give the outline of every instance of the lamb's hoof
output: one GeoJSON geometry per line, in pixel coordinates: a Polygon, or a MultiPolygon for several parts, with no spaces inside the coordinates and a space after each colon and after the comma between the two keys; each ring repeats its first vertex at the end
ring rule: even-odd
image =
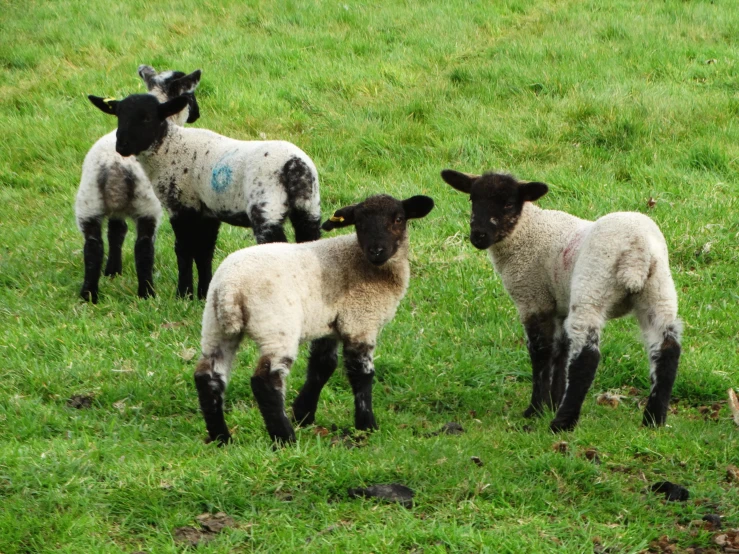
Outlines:
{"type": "Polygon", "coordinates": [[[296,440],[296,437],[293,431],[291,434],[285,437],[281,437],[273,436],[271,437],[273,442],[272,449],[275,450],[295,444],[296,440]]]}
{"type": "Polygon", "coordinates": [[[231,443],[233,440],[230,434],[226,435],[219,435],[216,437],[210,437],[210,436],[205,439],[205,443],[208,444],[215,442],[219,448],[231,443]]]}
{"type": "Polygon", "coordinates": [[[314,424],[315,418],[315,412],[304,412],[297,410],[293,407],[292,413],[292,417],[293,423],[297,426],[302,427],[314,424]]]}
{"type": "Polygon", "coordinates": [[[122,267],[118,266],[106,266],[103,272],[104,275],[108,277],[114,277],[120,275],[122,275],[122,267]]]}
{"type": "Polygon", "coordinates": [[[94,304],[98,304],[98,292],[84,289],[80,292],[80,296],[84,301],[93,303],[94,304]]]}
{"type": "Polygon", "coordinates": [[[138,293],[138,297],[144,299],[157,296],[156,295],[154,289],[151,287],[147,287],[143,288],[139,288],[138,293]]]}
{"type": "Polygon", "coordinates": [[[187,287],[182,287],[178,286],[177,293],[177,297],[185,299],[192,300],[193,296],[193,290],[191,286],[187,287]]]}
{"type": "Polygon", "coordinates": [[[642,425],[646,427],[652,427],[652,428],[661,426],[665,424],[666,417],[653,414],[649,412],[645,412],[643,416],[642,425]]]}
{"type": "Polygon", "coordinates": [[[523,413],[523,417],[528,419],[537,417],[541,417],[543,411],[542,407],[537,407],[530,405],[523,413]]]}
{"type": "Polygon", "coordinates": [[[370,416],[365,416],[358,418],[355,422],[355,428],[360,431],[364,431],[371,432],[379,429],[373,414],[368,415],[370,416]]]}
{"type": "Polygon", "coordinates": [[[555,418],[550,424],[550,430],[555,433],[573,430],[577,423],[577,420],[555,418]]]}

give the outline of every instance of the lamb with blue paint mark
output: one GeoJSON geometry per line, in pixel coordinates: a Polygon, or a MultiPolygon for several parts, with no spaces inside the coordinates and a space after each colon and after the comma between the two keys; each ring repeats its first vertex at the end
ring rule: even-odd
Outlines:
{"type": "MultiPolygon", "coordinates": [[[[84,254],[85,274],[80,296],[85,300],[97,303],[104,248],[102,236],[102,224],[107,217],[109,251],[104,273],[107,277],[122,274],[122,246],[128,229],[126,218],[134,219],[136,226],[135,262],[138,280],[138,297],[154,296],[153,279],[154,245],[156,234],[161,218],[161,206],[144,171],[135,158],[121,156],[115,149],[116,135],[115,130],[99,139],[88,152],[83,163],[81,179],[76,198],[75,211],[77,224],[85,239],[84,254]]],[[[137,69],[151,96],[163,102],[184,94],[188,95],[189,101],[186,107],[169,117],[172,124],[181,126],[186,122],[191,123],[198,119],[199,113],[194,91],[200,80],[200,69],[188,75],[179,71],[165,71],[158,73],[152,66],[142,65],[137,69]]]]}
{"type": "Polygon", "coordinates": [[[188,99],[180,97],[161,104],[149,95],[132,95],[119,102],[105,102],[97,97],[89,97],[104,112],[118,117],[116,150],[123,156],[135,155],[152,183],[156,194],[169,213],[174,235],[179,274],[177,291],[179,296],[190,296],[193,291],[192,265],[194,260],[198,273],[197,297],[205,298],[212,275],[212,260],[220,222],[252,228],[258,244],[287,241],[283,226],[288,216],[294,229],[297,243],[320,239],[320,202],[317,170],[313,162],[300,148],[286,141],[242,141],[229,138],[204,129],[184,129],[169,123],[166,118],[181,110],[188,99]]]}
{"type": "Polygon", "coordinates": [[[479,176],[444,169],[441,177],[455,189],[470,195],[472,207],[470,240],[477,249],[487,249],[493,264],[515,304],[525,328],[533,372],[532,400],[524,415],[530,417],[541,413],[545,405],[559,408],[550,426],[554,432],[571,429],[577,424],[583,402],[593,380],[600,358],[599,344],[601,331],[607,320],[634,313],[639,323],[650,359],[651,390],[643,416],[643,425],[664,425],[679,361],[681,325],[677,315],[677,296],[670,270],[666,242],[657,225],[646,215],[630,212],[612,213],[593,221],[586,221],[560,211],[541,209],[531,203],[547,193],[548,185],[538,182],[522,183],[509,175],[490,173],[479,176]]]}
{"type": "Polygon", "coordinates": [[[202,355],[195,372],[195,382],[210,441],[228,442],[231,437],[223,416],[223,398],[237,350],[244,335],[254,340],[260,349],[260,358],[251,381],[251,387],[271,438],[277,442],[292,442],[296,437],[284,409],[285,380],[296,357],[300,342],[312,341],[305,383],[293,405],[294,420],[299,424],[313,424],[321,390],[337,367],[337,342],[342,341],[345,367],[354,395],[356,428],[364,431],[377,428],[372,408],[373,354],[379,332],[392,318],[408,287],[409,275],[407,223],[409,219],[425,217],[433,207],[433,199],[418,195],[402,201],[386,195],[378,195],[337,211],[322,227],[327,230],[354,225],[357,233],[303,244],[266,244],[240,250],[227,257],[216,272],[207,297],[202,326],[202,355]]]}

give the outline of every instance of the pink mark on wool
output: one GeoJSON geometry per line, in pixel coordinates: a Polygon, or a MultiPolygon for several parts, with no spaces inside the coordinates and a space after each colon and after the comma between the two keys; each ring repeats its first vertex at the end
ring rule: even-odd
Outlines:
{"type": "Polygon", "coordinates": [[[583,235],[582,233],[577,233],[569,242],[562,252],[562,265],[565,271],[569,271],[571,268],[576,255],[579,250],[580,245],[582,241],[583,235]]]}

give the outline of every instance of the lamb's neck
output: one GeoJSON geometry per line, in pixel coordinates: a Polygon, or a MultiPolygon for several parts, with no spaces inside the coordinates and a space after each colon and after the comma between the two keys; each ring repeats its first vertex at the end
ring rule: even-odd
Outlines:
{"type": "Polygon", "coordinates": [[[171,151],[177,150],[176,146],[182,142],[182,130],[179,126],[167,121],[162,136],[157,140],[146,150],[140,153],[136,157],[137,161],[140,163],[150,179],[154,176],[158,175],[161,169],[169,167],[172,164],[167,155],[171,151]]]}
{"type": "Polygon", "coordinates": [[[489,253],[496,269],[500,270],[507,262],[511,258],[515,256],[523,249],[529,251],[532,247],[532,241],[537,244],[540,240],[541,232],[537,230],[538,224],[544,211],[540,208],[529,202],[525,202],[520,216],[516,226],[509,236],[489,248],[489,253]]]}

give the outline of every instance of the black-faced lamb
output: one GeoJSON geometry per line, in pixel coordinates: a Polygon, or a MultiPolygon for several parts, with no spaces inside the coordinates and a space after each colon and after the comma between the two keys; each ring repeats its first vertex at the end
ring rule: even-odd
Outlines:
{"type": "Polygon", "coordinates": [[[311,424],[314,420],[320,392],[337,367],[337,342],[342,341],[346,372],[354,394],[356,429],[369,430],[377,427],[372,408],[373,354],[380,329],[392,319],[399,303],[406,293],[409,277],[407,223],[409,219],[425,217],[433,207],[433,200],[426,196],[414,196],[401,202],[388,195],[376,195],[358,204],[341,208],[322,226],[325,231],[354,224],[357,233],[301,244],[267,244],[244,249],[229,255],[216,271],[207,296],[202,325],[202,354],[194,375],[200,403],[210,439],[224,443],[231,439],[223,414],[224,393],[238,346],[245,335],[257,343],[261,355],[251,380],[251,387],[271,438],[277,443],[294,441],[296,435],[284,409],[285,381],[302,342],[311,341],[306,381],[293,405],[293,418],[297,424],[311,424]]]}
{"type": "MultiPolygon", "coordinates": [[[[116,133],[113,131],[99,139],[88,152],[83,163],[81,179],[76,198],[75,211],[77,224],[85,239],[84,254],[85,274],[80,296],[85,300],[97,303],[98,299],[99,281],[104,253],[102,230],[103,221],[108,218],[108,234],[109,251],[104,273],[107,277],[122,274],[122,247],[128,228],[125,218],[132,218],[136,226],[135,263],[138,280],[138,296],[143,298],[154,295],[153,280],[154,246],[156,233],[161,217],[161,206],[144,171],[134,157],[125,158],[115,151],[116,133]]],[[[148,65],[140,65],[138,71],[150,94],[163,102],[184,94],[189,98],[188,104],[180,111],[169,117],[172,123],[179,126],[198,120],[199,112],[194,93],[201,76],[200,69],[188,75],[179,71],[164,71],[160,73],[148,65]]]]}
{"type": "Polygon", "coordinates": [[[175,250],[178,262],[178,296],[190,296],[193,291],[192,265],[194,260],[198,273],[197,297],[205,298],[212,275],[212,260],[220,222],[252,228],[258,244],[287,240],[282,226],[289,216],[298,243],[320,239],[320,203],[317,171],[311,159],[297,146],[285,141],[239,141],[202,129],[185,129],[168,122],[167,118],[181,110],[188,100],[183,96],[161,104],[150,95],[132,95],[119,102],[108,102],[91,95],[90,100],[103,112],[118,116],[116,151],[123,156],[135,155],[149,178],[159,199],[168,211],[175,236],[175,250]]]}
{"type": "Polygon", "coordinates": [[[599,344],[601,331],[607,320],[633,313],[639,322],[650,360],[651,390],[643,416],[644,425],[664,424],[679,361],[681,325],[677,315],[677,296],[670,270],[666,242],[657,225],[646,215],[630,212],[611,213],[593,221],[586,221],[560,211],[540,209],[532,203],[548,192],[547,184],[537,182],[520,182],[509,175],[490,173],[479,176],[444,169],[441,177],[455,189],[470,195],[472,208],[470,240],[477,249],[487,249],[493,264],[515,304],[525,328],[533,372],[533,387],[530,405],[523,414],[528,417],[539,414],[545,405],[558,409],[550,427],[554,432],[572,429],[577,423],[584,399],[592,383],[600,357],[599,344]]]}

